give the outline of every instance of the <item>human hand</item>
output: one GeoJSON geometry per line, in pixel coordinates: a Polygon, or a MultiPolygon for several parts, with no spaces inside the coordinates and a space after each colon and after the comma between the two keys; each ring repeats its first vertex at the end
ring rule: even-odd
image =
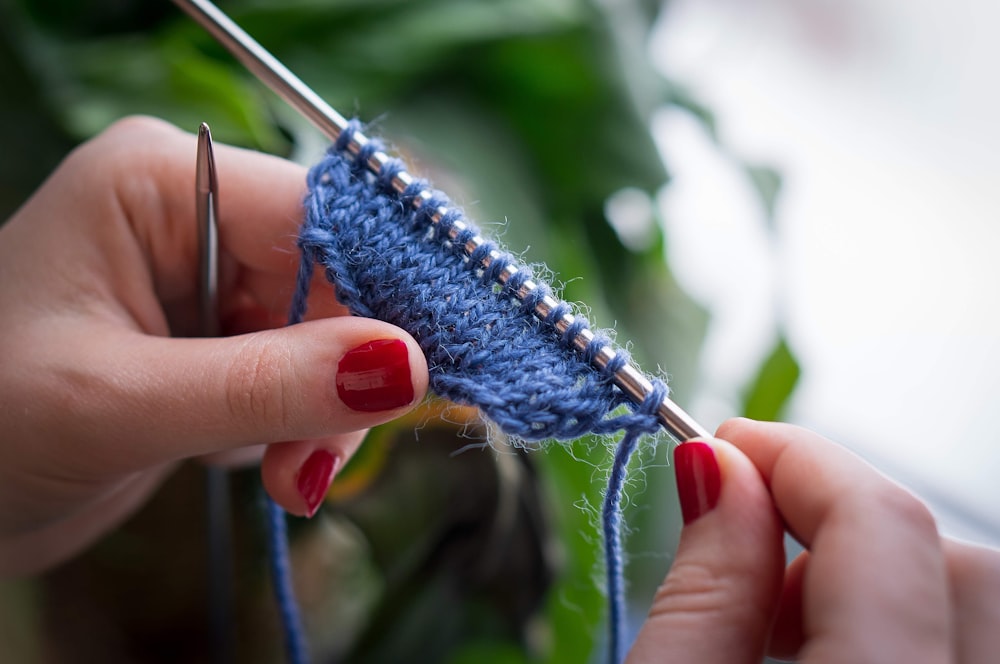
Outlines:
{"type": "Polygon", "coordinates": [[[302,515],[314,513],[336,471],[359,446],[366,428],[392,419],[418,403],[427,388],[427,368],[422,354],[410,335],[386,323],[347,316],[319,275],[307,322],[281,330],[292,294],[299,260],[295,243],[305,189],[305,169],[280,159],[224,146],[215,149],[220,181],[220,318],[225,339],[181,338],[198,330],[198,253],[194,203],[195,138],[159,121],[134,117],[120,122],[73,153],[0,231],[0,576],[38,571],[76,553],[134,511],[181,459],[245,449],[260,443],[272,443],[262,459],[262,477],[269,494],[290,513],[302,515]]]}
{"type": "Polygon", "coordinates": [[[676,558],[629,656],[629,664],[670,661],[758,664],[765,654],[815,663],[880,662],[983,664],[995,661],[1000,645],[1000,552],[941,538],[931,515],[921,502],[849,452],[815,434],[793,426],[733,420],[720,427],[717,441],[684,443],[675,450],[675,465],[685,524],[676,558]],[[785,569],[782,539],[786,527],[807,549],[785,569]]]}

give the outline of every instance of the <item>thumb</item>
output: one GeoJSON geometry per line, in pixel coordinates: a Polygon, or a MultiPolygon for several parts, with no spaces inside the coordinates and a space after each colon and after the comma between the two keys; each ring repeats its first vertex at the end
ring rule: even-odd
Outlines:
{"type": "Polygon", "coordinates": [[[674,450],[674,465],[685,524],[673,566],[655,596],[651,611],[627,659],[630,664],[664,661],[689,661],[704,664],[759,663],[763,657],[772,620],[782,584],[784,565],[782,524],[763,481],[751,462],[731,444],[715,439],[708,442],[692,441],[681,444],[674,450]]]}
{"type": "Polygon", "coordinates": [[[134,462],[146,463],[199,455],[255,444],[319,438],[364,429],[393,419],[417,404],[426,392],[428,379],[425,359],[416,341],[401,329],[379,321],[354,317],[338,317],[307,322],[288,327],[222,339],[167,339],[137,335],[104,357],[114,357],[119,370],[111,372],[128,378],[110,387],[128,391],[128,398],[104,398],[102,402],[128,404],[111,414],[134,462]],[[139,431],[144,445],[133,444],[139,431]],[[138,453],[152,456],[141,460],[133,458],[138,453]]]}

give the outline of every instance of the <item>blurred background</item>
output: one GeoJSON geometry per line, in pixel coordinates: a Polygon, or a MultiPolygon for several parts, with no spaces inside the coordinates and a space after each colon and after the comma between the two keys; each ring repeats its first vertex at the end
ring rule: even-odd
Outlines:
{"type": "MultiPolygon", "coordinates": [[[[1000,11],[983,0],[950,3],[807,0],[420,0],[232,0],[219,5],[344,115],[358,115],[487,229],[530,262],[546,264],[566,299],[582,303],[597,327],[613,328],[645,369],[669,374],[675,399],[711,429],[733,414],[803,423],[837,439],[924,497],[949,534],[1000,545],[997,431],[1000,319],[992,306],[1000,235],[993,204],[1000,175],[999,93],[993,84],[1000,46],[989,31],[1000,11]]],[[[605,613],[596,515],[609,462],[608,440],[584,440],[524,453],[487,436],[473,414],[431,403],[421,414],[378,430],[336,483],[319,518],[292,526],[297,578],[317,661],[601,662],[605,613]]],[[[313,163],[325,141],[166,0],[4,0],[0,19],[0,219],[9,216],[72,147],[129,113],[155,114],[191,131],[206,120],[216,139],[313,163]]],[[[201,469],[182,469],[148,508],[82,558],[38,579],[0,584],[0,660],[21,662],[130,661],[282,661],[264,567],[255,473],[234,475],[235,614],[224,644],[208,627],[201,469]]],[[[666,440],[648,444],[633,467],[628,499],[630,601],[637,626],[671,558],[680,526],[666,440]]],[[[220,172],[222,215],[229,191],[220,172]]]]}
{"type": "Polygon", "coordinates": [[[996,205],[1000,173],[1000,91],[994,84],[1000,47],[989,29],[1000,17],[1000,8],[989,2],[829,2],[822,0],[730,2],[678,0],[670,3],[658,24],[650,48],[659,69],[686,86],[715,116],[718,140],[741,158],[770,164],[783,176],[769,237],[746,201],[754,197],[695,125],[669,109],[655,114],[654,132],[676,178],[661,198],[672,267],[686,290],[713,312],[693,409],[713,424],[732,411],[734,387],[755,370],[753,359],[768,344],[773,322],[760,311],[775,312],[803,373],[784,417],[817,429],[846,444],[919,493],[934,507],[946,532],[994,544],[1000,543],[997,415],[1000,410],[1000,315],[995,304],[1000,275],[1000,220],[996,205]]]}

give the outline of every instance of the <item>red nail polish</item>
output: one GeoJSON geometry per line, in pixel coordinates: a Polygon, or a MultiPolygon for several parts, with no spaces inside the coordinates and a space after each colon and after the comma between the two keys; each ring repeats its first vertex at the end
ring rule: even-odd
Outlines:
{"type": "Polygon", "coordinates": [[[313,517],[322,503],[331,484],[339,464],[338,458],[326,450],[317,450],[308,457],[299,470],[296,480],[296,488],[305,501],[307,508],[306,517],[313,517]]]}
{"type": "Polygon", "coordinates": [[[713,449],[706,443],[696,441],[680,444],[674,451],[674,462],[677,486],[684,523],[689,524],[714,508],[717,504],[721,489],[721,473],[713,449]]]}
{"type": "Polygon", "coordinates": [[[407,347],[403,341],[394,339],[383,339],[368,342],[347,352],[340,361],[336,380],[337,391],[342,402],[353,410],[364,412],[376,412],[398,408],[411,404],[414,398],[407,347]]]}

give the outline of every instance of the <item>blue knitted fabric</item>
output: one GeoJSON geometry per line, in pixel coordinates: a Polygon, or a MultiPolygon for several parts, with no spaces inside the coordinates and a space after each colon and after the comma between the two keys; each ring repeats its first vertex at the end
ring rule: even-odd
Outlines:
{"type": "Polygon", "coordinates": [[[462,251],[468,239],[481,233],[439,192],[417,209],[411,203],[428,184],[419,180],[399,195],[390,184],[403,163],[392,159],[376,178],[365,169],[371,154],[384,149],[378,140],[370,140],[354,158],[346,150],[358,125],[353,122],[308,175],[306,214],[299,241],[303,257],[291,319],[301,319],[314,265],[319,264],[335,287],[336,297],[356,315],[387,321],[406,330],[416,339],[427,358],[432,391],[456,403],[475,406],[504,432],[522,441],[571,440],[589,433],[606,434],[623,431],[605,497],[603,519],[610,604],[611,660],[620,662],[626,644],[622,643],[624,612],[620,503],[628,461],[641,435],[658,430],[656,410],[668,391],[662,381],[654,380],[655,390],[644,403],[635,408],[611,380],[615,371],[629,360],[624,350],[601,372],[593,367],[589,359],[610,341],[599,333],[583,353],[573,348],[572,339],[589,324],[581,315],[562,335],[552,326],[569,308],[561,303],[544,322],[532,313],[537,301],[551,291],[543,283],[523,302],[514,297],[524,282],[534,277],[523,267],[501,288],[496,280],[500,270],[516,261],[493,242],[486,241],[469,257],[462,251]],[[469,228],[451,239],[449,233],[459,219],[469,228]],[[497,250],[502,256],[483,269],[482,259],[497,250]],[[449,210],[436,224],[431,216],[441,207],[449,210]]]}

